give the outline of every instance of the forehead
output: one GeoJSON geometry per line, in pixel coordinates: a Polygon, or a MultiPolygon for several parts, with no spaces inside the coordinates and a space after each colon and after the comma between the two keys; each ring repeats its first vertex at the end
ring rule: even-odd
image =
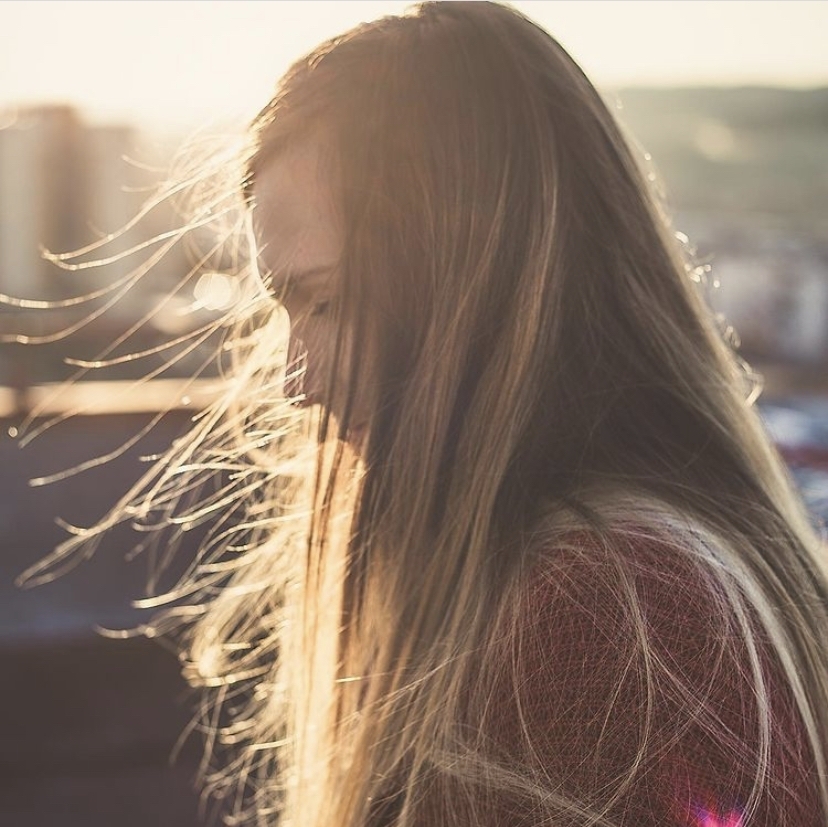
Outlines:
{"type": "Polygon", "coordinates": [[[342,233],[340,221],[334,202],[331,163],[317,142],[309,142],[275,156],[257,171],[253,185],[254,202],[253,225],[260,264],[269,272],[278,274],[290,270],[303,270],[335,265],[342,252],[342,233]]]}

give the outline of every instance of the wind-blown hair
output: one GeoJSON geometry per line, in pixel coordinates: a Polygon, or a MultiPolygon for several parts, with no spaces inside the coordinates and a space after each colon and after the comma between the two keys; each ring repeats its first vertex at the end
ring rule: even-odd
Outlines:
{"type": "MultiPolygon", "coordinates": [[[[238,750],[226,784],[239,780],[261,824],[351,827],[380,823],[452,823],[452,813],[501,793],[541,824],[618,825],[612,804],[656,753],[644,711],[632,762],[611,787],[592,799],[562,788],[538,759],[530,725],[516,734],[521,762],[502,761],[473,722],[484,719],[496,685],[516,679],[526,578],[570,555],[600,562],[592,575],[619,600],[630,631],[630,660],[647,702],[657,703],[655,686],[673,682],[691,713],[742,763],[753,787],[745,811],[754,810],[766,784],[775,713],[759,648],[767,638],[807,728],[827,820],[828,674],[825,561],[820,541],[754,407],[756,384],[706,305],[703,276],[690,259],[607,105],[561,45],[529,20],[503,4],[441,2],[357,27],[296,62],[252,127],[246,186],[254,210],[257,173],[293,146],[319,138],[332,165],[331,185],[344,226],[337,353],[359,353],[330,372],[347,402],[340,416],[288,409],[277,399],[285,347],[259,314],[240,351],[238,382],[256,401],[229,425],[207,417],[201,427],[202,460],[236,429],[243,439],[222,456],[244,483],[243,515],[215,546],[224,549],[244,526],[244,542],[193,577],[201,585],[221,582],[194,628],[190,672],[211,687],[229,719],[217,732],[238,750]],[[707,608],[723,629],[721,652],[739,652],[757,700],[756,745],[727,743],[704,696],[658,658],[630,572],[628,542],[643,536],[677,555],[720,597],[707,608]],[[357,375],[371,376],[370,420],[359,456],[346,441],[357,375]],[[302,423],[319,416],[319,439],[305,439],[302,423]],[[434,790],[447,791],[434,811],[434,790]]],[[[163,473],[194,461],[182,448],[163,473]]]]}

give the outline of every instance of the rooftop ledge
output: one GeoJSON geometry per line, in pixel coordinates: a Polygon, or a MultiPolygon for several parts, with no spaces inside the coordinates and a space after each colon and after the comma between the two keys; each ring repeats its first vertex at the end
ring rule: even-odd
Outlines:
{"type": "Polygon", "coordinates": [[[35,418],[59,415],[102,415],[152,413],[173,410],[198,410],[207,406],[221,393],[222,383],[219,378],[197,380],[177,379],[159,379],[141,382],[132,380],[88,381],[35,385],[22,390],[0,386],[0,418],[7,419],[31,417],[35,418]]]}

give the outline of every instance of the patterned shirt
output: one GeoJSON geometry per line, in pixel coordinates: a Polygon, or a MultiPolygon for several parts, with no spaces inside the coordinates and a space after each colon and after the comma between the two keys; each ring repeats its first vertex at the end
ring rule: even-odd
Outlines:
{"type": "MultiPolygon", "coordinates": [[[[751,811],[747,811],[760,754],[758,714],[748,649],[714,579],[675,550],[653,540],[636,540],[623,555],[626,587],[639,596],[640,614],[631,613],[617,583],[605,577],[608,562],[598,553],[552,549],[532,577],[525,602],[525,632],[521,643],[507,655],[515,666],[501,671],[490,693],[491,702],[482,720],[467,722],[484,733],[500,761],[520,765],[527,757],[522,731],[530,734],[532,756],[557,791],[605,810],[610,823],[627,827],[824,827],[819,808],[819,788],[812,753],[788,683],[767,641],[760,637],[759,661],[767,683],[772,718],[768,770],[765,784],[751,811]],[[652,669],[648,676],[639,640],[642,633],[648,639],[652,669]],[[646,733],[647,750],[638,754],[646,733]]],[[[422,827],[527,827],[546,824],[530,806],[450,779],[437,780],[418,808],[422,827]]]]}

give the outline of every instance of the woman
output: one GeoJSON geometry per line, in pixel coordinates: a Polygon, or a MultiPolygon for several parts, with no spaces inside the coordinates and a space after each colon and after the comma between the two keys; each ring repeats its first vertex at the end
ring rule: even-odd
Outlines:
{"type": "MultiPolygon", "coordinates": [[[[254,124],[244,185],[260,277],[278,302],[245,338],[237,376],[255,399],[229,426],[206,416],[194,441],[178,447],[176,470],[187,466],[216,467],[220,440],[234,429],[243,437],[227,464],[243,497],[244,518],[222,518],[208,546],[221,554],[194,579],[220,587],[194,630],[191,671],[195,679],[219,689],[213,730],[235,753],[226,777],[250,805],[251,823],[349,827],[369,825],[602,825],[606,827],[815,827],[827,822],[828,675],[825,554],[756,413],[749,377],[706,308],[698,281],[609,110],[575,63],[549,35],[507,5],[444,2],[357,27],[294,64],[254,124]],[[285,409],[275,398],[280,305],[290,316],[285,409]],[[304,485],[301,433],[314,422],[315,471],[304,485]]],[[[177,479],[168,462],[152,495],[162,511],[177,479]]],[[[211,500],[225,507],[228,488],[211,500]]]]}

